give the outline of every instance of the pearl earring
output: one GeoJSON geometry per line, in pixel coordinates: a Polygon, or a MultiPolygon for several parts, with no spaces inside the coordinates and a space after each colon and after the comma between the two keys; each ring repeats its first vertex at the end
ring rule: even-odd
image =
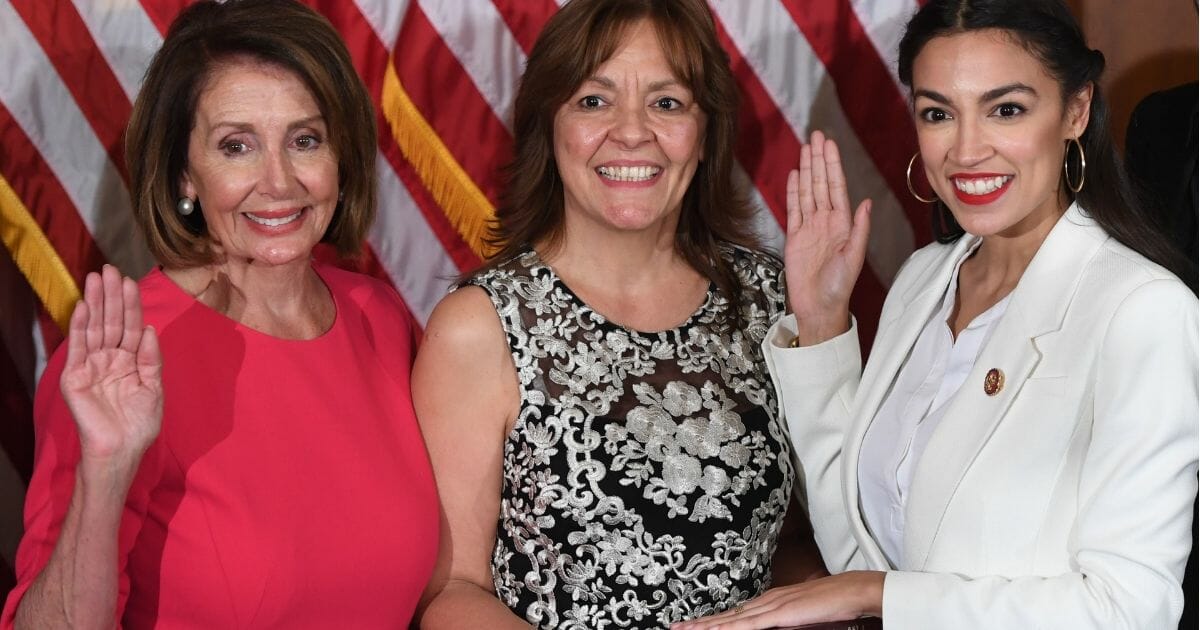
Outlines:
{"type": "Polygon", "coordinates": [[[177,210],[181,216],[188,216],[194,211],[195,207],[193,200],[188,197],[181,197],[177,203],[177,210]]]}

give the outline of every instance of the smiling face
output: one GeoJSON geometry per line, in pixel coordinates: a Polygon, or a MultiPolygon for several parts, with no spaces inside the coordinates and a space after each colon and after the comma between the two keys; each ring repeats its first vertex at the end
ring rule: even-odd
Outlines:
{"type": "Polygon", "coordinates": [[[215,67],[198,99],[181,189],[183,194],[199,201],[211,240],[227,260],[275,265],[307,261],[314,245],[322,239],[338,201],[338,161],[327,140],[327,131],[318,105],[300,78],[285,69],[251,60],[237,60],[215,67]]]}
{"type": "Polygon", "coordinates": [[[556,166],[564,186],[564,216],[567,229],[591,224],[608,230],[635,231],[675,227],[683,198],[700,161],[706,118],[689,89],[673,74],[651,23],[645,20],[631,25],[623,44],[560,108],[554,118],[553,143],[556,166]]]}
{"type": "Polygon", "coordinates": [[[1048,231],[1069,202],[1061,180],[1066,141],[1082,134],[1087,125],[1091,91],[1090,87],[1064,101],[1059,85],[1036,58],[1001,31],[979,30],[932,38],[923,48],[913,63],[914,111],[921,155],[929,182],[960,224],[969,234],[1017,236],[1033,231],[1048,231]]]}

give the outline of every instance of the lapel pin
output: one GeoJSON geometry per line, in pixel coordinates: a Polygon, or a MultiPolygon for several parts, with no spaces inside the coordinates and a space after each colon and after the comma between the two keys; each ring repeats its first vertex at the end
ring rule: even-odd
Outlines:
{"type": "Polygon", "coordinates": [[[985,375],[983,388],[985,393],[989,396],[994,396],[1000,392],[1004,386],[1005,377],[1003,371],[997,368],[992,368],[985,375]]]}

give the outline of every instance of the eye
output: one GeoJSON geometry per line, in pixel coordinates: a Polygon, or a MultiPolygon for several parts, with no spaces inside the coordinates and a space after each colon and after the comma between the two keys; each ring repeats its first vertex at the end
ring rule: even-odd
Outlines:
{"type": "Polygon", "coordinates": [[[920,113],[920,118],[926,122],[934,123],[941,122],[948,120],[951,118],[950,114],[944,110],[939,108],[931,107],[923,109],[920,113]]]}
{"type": "Polygon", "coordinates": [[[993,114],[1001,118],[1012,118],[1020,115],[1026,111],[1024,107],[1015,103],[1004,103],[997,106],[993,114]]]}
{"type": "Polygon", "coordinates": [[[594,95],[589,95],[579,99],[579,105],[585,109],[596,109],[602,106],[605,103],[601,97],[594,95]]]}
{"type": "Polygon", "coordinates": [[[654,102],[654,107],[666,111],[671,111],[679,109],[683,107],[683,103],[675,98],[669,97],[661,97],[654,102]]]}
{"type": "Polygon", "coordinates": [[[294,143],[300,150],[312,150],[318,148],[321,144],[321,140],[316,136],[309,134],[298,136],[294,142],[294,143]]]}
{"type": "Polygon", "coordinates": [[[244,142],[233,140],[222,141],[218,148],[224,153],[228,155],[236,155],[244,153],[249,149],[244,142]]]}

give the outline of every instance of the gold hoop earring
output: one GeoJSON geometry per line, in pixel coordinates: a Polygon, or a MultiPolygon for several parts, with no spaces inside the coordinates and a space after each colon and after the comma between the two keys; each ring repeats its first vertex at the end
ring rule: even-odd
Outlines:
{"type": "Polygon", "coordinates": [[[1084,186],[1086,173],[1086,159],[1083,147],[1077,137],[1066,140],[1068,141],[1067,152],[1064,156],[1064,162],[1063,166],[1064,176],[1064,180],[1070,190],[1074,193],[1078,194],[1084,186]],[[1079,156],[1079,180],[1077,185],[1073,185],[1070,180],[1069,170],[1068,166],[1069,162],[1069,151],[1071,142],[1077,148],[1079,156]]]}
{"type": "Polygon", "coordinates": [[[917,157],[920,155],[919,151],[913,155],[906,170],[906,181],[909,190],[913,197],[919,201],[925,203],[933,203],[939,200],[937,196],[930,199],[922,198],[916,191],[911,180],[911,171],[917,157]]]}

